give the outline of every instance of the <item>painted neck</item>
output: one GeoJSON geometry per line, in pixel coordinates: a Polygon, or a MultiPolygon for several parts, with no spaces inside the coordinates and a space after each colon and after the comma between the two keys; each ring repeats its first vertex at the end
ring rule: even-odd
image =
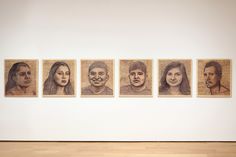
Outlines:
{"type": "Polygon", "coordinates": [[[105,89],[105,86],[95,87],[96,86],[91,86],[91,89],[94,94],[98,94],[102,93],[105,89]]]}
{"type": "Polygon", "coordinates": [[[169,89],[169,93],[172,95],[180,95],[181,93],[179,86],[176,86],[172,87],[172,85],[169,89]]]}
{"type": "Polygon", "coordinates": [[[135,91],[139,92],[144,90],[146,87],[145,85],[139,86],[135,86],[131,85],[131,88],[135,91]]]}
{"type": "Polygon", "coordinates": [[[58,85],[56,94],[59,95],[65,95],[64,88],[64,87],[59,86],[58,85]]]}

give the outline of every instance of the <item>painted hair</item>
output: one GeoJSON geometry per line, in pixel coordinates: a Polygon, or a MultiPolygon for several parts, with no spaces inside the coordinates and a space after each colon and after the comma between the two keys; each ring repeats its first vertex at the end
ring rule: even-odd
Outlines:
{"type": "Polygon", "coordinates": [[[5,92],[7,92],[12,88],[16,86],[16,83],[14,79],[12,78],[15,77],[17,72],[19,71],[20,67],[28,67],[30,69],[29,65],[24,62],[16,62],[18,63],[14,63],[10,69],[8,74],[8,78],[5,89],[5,92]]]}
{"type": "Polygon", "coordinates": [[[214,61],[211,61],[207,63],[206,64],[204,68],[204,72],[205,70],[205,69],[212,66],[215,67],[215,72],[217,76],[221,79],[222,75],[222,67],[218,62],[214,61]]]}
{"type": "MultiPolygon", "coordinates": [[[[70,73],[70,69],[68,65],[64,62],[55,62],[51,67],[51,69],[50,69],[48,77],[44,83],[43,94],[46,95],[52,95],[56,94],[58,85],[57,84],[54,79],[54,76],[57,70],[60,66],[66,66],[69,70],[70,73]]],[[[70,79],[69,80],[67,84],[64,88],[64,91],[65,95],[73,95],[74,93],[74,91],[71,84],[70,79]]]]}
{"type": "Polygon", "coordinates": [[[146,66],[143,62],[139,61],[134,61],[136,62],[132,62],[129,67],[129,73],[134,70],[139,69],[145,73],[146,75],[146,70],[147,72],[146,67],[146,66]]]}
{"type": "Polygon", "coordinates": [[[186,70],[184,64],[179,62],[172,62],[168,64],[165,69],[161,78],[160,83],[161,84],[159,88],[159,92],[164,92],[168,90],[170,86],[168,84],[166,81],[166,76],[169,70],[174,69],[172,68],[177,68],[177,66],[180,70],[182,74],[183,78],[182,77],[182,82],[180,84],[180,92],[185,95],[190,95],[191,91],[190,92],[190,87],[186,72],[186,70]]]}
{"type": "Polygon", "coordinates": [[[89,67],[88,73],[89,72],[93,69],[96,68],[100,68],[105,69],[106,73],[108,73],[108,68],[106,64],[104,62],[100,61],[96,61],[92,63],[89,67]]]}

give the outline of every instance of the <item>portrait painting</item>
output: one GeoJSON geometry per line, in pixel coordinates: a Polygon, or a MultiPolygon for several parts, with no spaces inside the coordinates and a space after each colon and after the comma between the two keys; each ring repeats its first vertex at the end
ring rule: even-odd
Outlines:
{"type": "Polygon", "coordinates": [[[123,97],[151,97],[152,95],[152,60],[146,59],[147,60],[141,59],[137,59],[139,60],[120,60],[120,96],[123,97]]]}
{"type": "Polygon", "coordinates": [[[231,97],[231,70],[231,60],[229,59],[199,59],[198,62],[198,81],[197,85],[198,93],[198,97],[231,97]]]}
{"type": "Polygon", "coordinates": [[[43,92],[43,96],[50,97],[66,97],[75,96],[75,92],[76,78],[76,62],[75,60],[71,60],[67,59],[69,60],[43,60],[43,88],[42,86],[43,92]]]}
{"type": "Polygon", "coordinates": [[[159,81],[158,89],[159,97],[190,97],[191,95],[192,65],[192,61],[188,59],[160,59],[158,62],[159,69],[158,74],[159,81]]]}
{"type": "Polygon", "coordinates": [[[22,59],[9,59],[5,60],[5,96],[10,97],[37,97],[38,95],[38,60],[22,59]]]}
{"type": "Polygon", "coordinates": [[[113,60],[81,60],[81,97],[113,97],[114,95],[114,78],[113,73],[114,65],[113,60]]]}

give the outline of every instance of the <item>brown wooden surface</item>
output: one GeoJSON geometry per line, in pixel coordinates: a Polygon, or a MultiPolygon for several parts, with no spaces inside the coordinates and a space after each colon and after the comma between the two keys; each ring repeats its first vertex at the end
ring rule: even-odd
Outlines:
{"type": "Polygon", "coordinates": [[[0,142],[0,157],[55,157],[53,156],[62,157],[236,157],[236,142],[0,142]]]}

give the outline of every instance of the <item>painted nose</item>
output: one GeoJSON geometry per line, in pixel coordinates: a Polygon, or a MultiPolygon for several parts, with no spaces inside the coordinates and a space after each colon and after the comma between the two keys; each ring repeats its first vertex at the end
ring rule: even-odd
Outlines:
{"type": "Polygon", "coordinates": [[[136,74],[135,73],[134,78],[138,78],[138,75],[136,74]]]}
{"type": "Polygon", "coordinates": [[[175,80],[175,76],[173,74],[171,77],[171,80],[175,80]]]}
{"type": "Polygon", "coordinates": [[[65,74],[64,75],[63,73],[62,78],[65,79],[65,74]]]}
{"type": "Polygon", "coordinates": [[[96,73],[95,78],[98,79],[99,77],[98,73],[97,75],[96,73]]]}
{"type": "Polygon", "coordinates": [[[26,79],[29,79],[30,77],[30,75],[26,73],[25,76],[26,79]]]}

